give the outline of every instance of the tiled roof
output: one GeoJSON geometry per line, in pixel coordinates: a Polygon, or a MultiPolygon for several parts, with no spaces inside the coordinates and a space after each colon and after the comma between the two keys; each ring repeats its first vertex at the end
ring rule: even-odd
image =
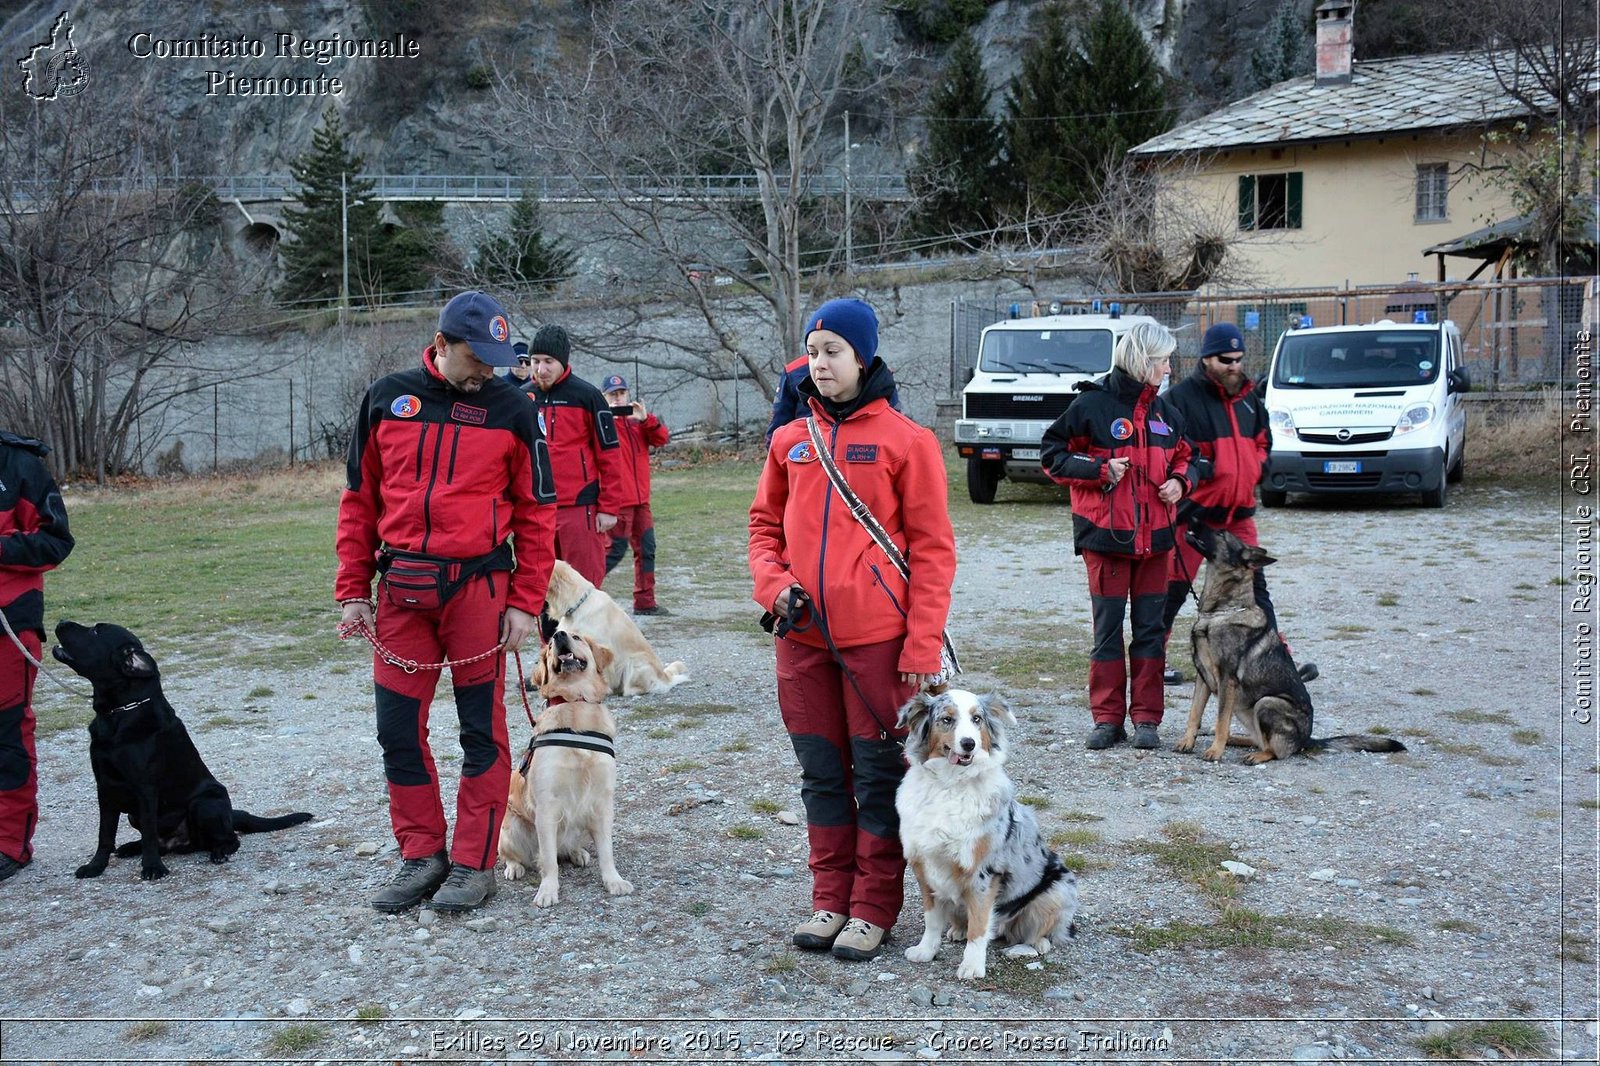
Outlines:
{"type": "Polygon", "coordinates": [[[1311,76],[1286,81],[1173,129],[1133,148],[1130,154],[1155,155],[1246,146],[1373,137],[1393,133],[1472,126],[1522,116],[1528,109],[1503,91],[1483,53],[1453,53],[1355,62],[1350,83],[1318,86],[1311,76]]]}

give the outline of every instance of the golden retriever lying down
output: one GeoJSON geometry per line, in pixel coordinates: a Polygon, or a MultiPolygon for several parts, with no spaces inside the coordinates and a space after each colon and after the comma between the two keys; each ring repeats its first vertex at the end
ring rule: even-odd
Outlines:
{"type": "Polygon", "coordinates": [[[688,672],[683,662],[662,663],[632,619],[611,597],[579,574],[567,562],[558,560],[554,565],[547,592],[546,612],[559,628],[571,633],[581,633],[592,643],[603,645],[612,653],[602,672],[611,694],[626,696],[663,692],[688,679],[688,672]]]}
{"type": "Polygon", "coordinates": [[[579,634],[557,630],[544,645],[532,676],[543,696],[554,701],[539,715],[524,772],[513,772],[497,850],[508,880],[519,880],[536,861],[541,880],[533,904],[542,908],[556,904],[559,894],[558,858],[565,858],[577,866],[588,866],[591,858],[583,846],[592,840],[605,889],[611,895],[632,894],[633,886],[616,871],[612,849],[616,771],[613,743],[617,725],[603,702],[608,690],[600,674],[611,655],[604,646],[593,644],[579,634]]]}

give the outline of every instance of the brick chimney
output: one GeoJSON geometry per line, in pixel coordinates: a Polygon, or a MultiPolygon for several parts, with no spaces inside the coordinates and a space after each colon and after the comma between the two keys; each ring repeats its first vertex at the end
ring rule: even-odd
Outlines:
{"type": "Polygon", "coordinates": [[[1316,9],[1316,66],[1315,85],[1335,85],[1348,84],[1351,80],[1353,61],[1353,16],[1356,0],[1325,0],[1316,9]]]}

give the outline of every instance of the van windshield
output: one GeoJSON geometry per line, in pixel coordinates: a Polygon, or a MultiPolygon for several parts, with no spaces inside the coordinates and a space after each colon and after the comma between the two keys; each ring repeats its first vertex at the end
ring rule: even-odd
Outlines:
{"type": "Polygon", "coordinates": [[[1271,384],[1277,388],[1325,388],[1404,387],[1436,381],[1440,373],[1437,332],[1412,331],[1370,332],[1284,335],[1275,364],[1271,384]]]}
{"type": "Polygon", "coordinates": [[[983,335],[979,366],[986,372],[1024,372],[1098,374],[1111,369],[1113,333],[1106,329],[1046,329],[1042,330],[992,329],[983,335]]]}

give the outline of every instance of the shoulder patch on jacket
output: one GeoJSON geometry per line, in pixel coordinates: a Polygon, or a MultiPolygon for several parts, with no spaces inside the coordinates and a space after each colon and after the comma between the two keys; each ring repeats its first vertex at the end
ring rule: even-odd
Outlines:
{"type": "Polygon", "coordinates": [[[848,444],[846,448],[845,461],[853,463],[870,463],[876,461],[878,452],[878,444],[848,444]]]}
{"type": "Polygon", "coordinates": [[[414,395],[408,394],[395,398],[390,405],[390,410],[393,415],[402,418],[409,418],[419,414],[423,406],[420,398],[414,395]]]}

